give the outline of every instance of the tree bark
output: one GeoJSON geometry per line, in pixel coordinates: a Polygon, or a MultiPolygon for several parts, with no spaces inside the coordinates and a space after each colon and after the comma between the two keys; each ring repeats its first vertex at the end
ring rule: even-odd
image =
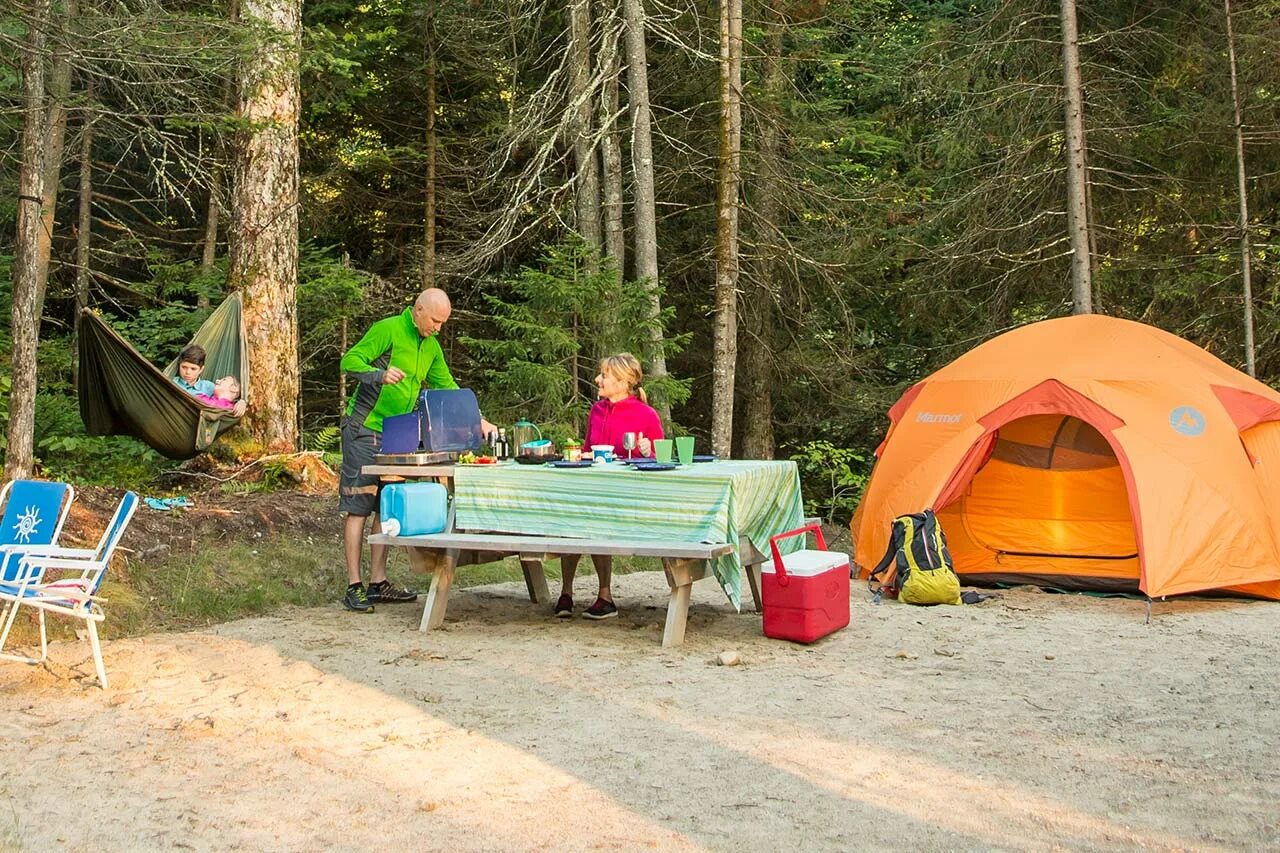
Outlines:
{"type": "Polygon", "coordinates": [[[1072,249],[1072,289],[1074,314],[1093,313],[1090,248],[1087,195],[1087,162],[1083,115],[1083,91],[1080,68],[1076,0],[1060,0],[1060,8],[1063,44],[1063,61],[1065,96],[1065,127],[1067,170],[1067,213],[1070,242],[1072,249]]]}
{"type": "Polygon", "coordinates": [[[31,8],[22,62],[22,92],[24,119],[22,159],[19,172],[15,253],[12,269],[12,347],[11,354],[12,374],[4,474],[10,479],[30,477],[34,463],[34,408],[37,385],[36,361],[40,319],[38,304],[41,289],[40,232],[43,226],[41,206],[44,194],[47,108],[45,97],[44,53],[50,0],[36,0],[31,8]]]}
{"type": "Polygon", "coordinates": [[[298,444],[299,363],[296,300],[298,253],[298,153],[300,16],[302,0],[245,0],[240,7],[241,18],[258,25],[272,37],[262,40],[241,73],[238,114],[248,127],[236,163],[229,242],[230,246],[229,285],[243,294],[252,396],[246,422],[249,432],[270,451],[294,452],[298,444]]]}
{"type": "MultiPolygon", "coordinates": [[[[92,224],[92,153],[93,131],[93,85],[91,80],[85,94],[86,103],[82,111],[81,143],[78,168],[78,208],[76,241],[75,318],[79,317],[80,311],[89,306],[91,277],[90,273],[92,224]]],[[[73,321],[72,331],[73,387],[78,387],[78,325],[73,321]]]]}
{"type": "MultiPolygon", "coordinates": [[[[207,206],[202,247],[201,272],[206,276],[211,273],[216,261],[217,238],[220,216],[221,170],[215,167],[210,177],[209,194],[207,206]]],[[[209,306],[209,297],[203,292],[197,296],[197,307],[204,308],[209,306]]]]}
{"type": "Polygon", "coordinates": [[[715,297],[715,317],[713,331],[713,369],[711,444],[713,453],[726,458],[732,455],[734,400],[737,359],[737,305],[739,272],[739,237],[738,230],[741,140],[741,102],[742,0],[720,0],[720,106],[717,205],[715,297]]]}
{"type": "MultiPolygon", "coordinates": [[[[218,164],[211,169],[202,249],[201,272],[205,277],[211,273],[216,262],[217,238],[221,217],[221,198],[223,190],[223,164],[226,158],[226,145],[219,136],[217,147],[220,155],[218,164]]],[[[223,80],[221,104],[230,106],[232,94],[230,81],[223,80]]],[[[237,0],[229,0],[228,17],[231,22],[237,22],[239,18],[239,9],[237,0]]],[[[208,308],[210,303],[208,295],[202,291],[197,297],[197,307],[208,308]]]]}
{"type": "Polygon", "coordinates": [[[1243,132],[1242,112],[1237,77],[1237,68],[1232,17],[1231,0],[1224,0],[1235,135],[1235,148],[1238,185],[1240,241],[1246,365],[1248,376],[1256,377],[1256,360],[1252,295],[1250,230],[1246,167],[1243,132]]]}
{"type": "Polygon", "coordinates": [[[576,228],[590,252],[586,265],[587,272],[592,273],[597,271],[602,248],[600,216],[600,180],[592,128],[591,43],[590,0],[570,0],[569,8],[570,28],[569,54],[570,64],[569,105],[571,117],[570,126],[576,171],[575,192],[576,228]]]}
{"type": "MultiPolygon", "coordinates": [[[[438,140],[436,123],[437,101],[437,65],[433,42],[434,34],[429,27],[427,36],[429,53],[426,72],[427,102],[426,129],[426,178],[424,212],[424,247],[422,280],[424,289],[436,287],[436,235],[437,183],[436,179],[438,140]]],[[[346,320],[344,315],[344,330],[346,320]]]]}
{"type": "Polygon", "coordinates": [[[42,317],[52,252],[52,238],[56,225],[56,212],[62,164],[65,147],[65,138],[71,83],[71,67],[67,52],[68,25],[78,14],[77,0],[64,0],[61,16],[60,36],[54,50],[47,82],[49,95],[45,131],[45,171],[43,187],[42,225],[39,235],[38,257],[39,263],[36,321],[38,325],[42,317]]]}
{"type": "MultiPolygon", "coordinates": [[[[600,62],[603,74],[603,83],[600,100],[599,123],[601,131],[602,193],[602,222],[604,255],[612,262],[613,272],[612,289],[619,295],[623,287],[625,262],[625,232],[623,220],[623,173],[621,140],[617,120],[619,109],[619,57],[618,32],[611,27],[604,31],[600,62]]],[[[618,335],[616,320],[612,312],[603,312],[605,325],[601,338],[609,352],[614,351],[618,335]]]]}
{"type": "Polygon", "coordinates": [[[780,260],[781,206],[782,120],[781,105],[785,87],[782,60],[783,25],[781,16],[770,6],[762,62],[763,99],[759,111],[762,117],[759,145],[759,179],[754,197],[756,257],[754,273],[748,280],[743,305],[743,325],[741,341],[743,419],[741,456],[751,459],[772,459],[776,450],[773,426],[774,348],[775,302],[784,270],[780,260]]]}
{"type": "MultiPolygon", "coordinates": [[[[351,331],[351,305],[347,305],[347,300],[342,300],[342,341],[338,341],[338,352],[346,352],[351,346],[347,339],[351,331]]],[[[347,411],[347,370],[338,369],[338,419],[347,411]]],[[[346,270],[351,269],[351,255],[343,251],[342,258],[342,268],[346,270]]]]}
{"type": "MultiPolygon", "coordinates": [[[[640,285],[647,290],[650,312],[650,329],[649,350],[646,354],[650,377],[659,381],[667,376],[663,331],[661,323],[661,285],[658,266],[655,193],[649,92],[648,88],[645,14],[641,0],[623,0],[623,11],[626,28],[626,44],[632,130],[631,154],[635,187],[634,210],[635,245],[635,273],[640,285]]],[[[655,407],[665,422],[670,420],[670,404],[666,399],[654,399],[655,407]]]]}

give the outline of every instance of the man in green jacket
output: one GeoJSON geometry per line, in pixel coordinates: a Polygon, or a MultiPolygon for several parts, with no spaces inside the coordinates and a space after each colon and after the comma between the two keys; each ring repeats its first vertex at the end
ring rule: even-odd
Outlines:
{"type": "MultiPolygon", "coordinates": [[[[377,508],[379,478],[361,473],[364,466],[372,464],[381,444],[383,418],[412,412],[421,389],[455,389],[459,387],[448,368],[436,335],[452,313],[450,301],[444,291],[434,287],[420,293],[413,306],[400,314],[376,322],[342,358],[339,369],[356,380],[358,386],[350,398],[342,425],[342,456],[339,509],[344,515],[344,548],[349,584],[342,602],[350,611],[372,612],[375,603],[414,601],[418,593],[392,584],[386,577],[387,547],[372,545],[370,583],[367,588],[361,582],[360,561],[365,539],[365,520],[372,516],[374,530],[380,530],[377,508]]],[[[483,435],[493,432],[493,425],[481,419],[483,435]]]]}

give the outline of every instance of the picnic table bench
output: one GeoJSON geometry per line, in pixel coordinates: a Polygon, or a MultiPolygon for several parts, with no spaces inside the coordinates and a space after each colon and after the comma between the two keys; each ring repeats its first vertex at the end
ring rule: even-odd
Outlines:
{"type": "MultiPolygon", "coordinates": [[[[530,600],[536,603],[548,603],[551,599],[542,563],[566,555],[592,555],[597,554],[654,557],[660,559],[671,589],[662,641],[663,647],[683,643],[692,583],[707,576],[708,561],[734,551],[733,545],[650,541],[602,540],[489,533],[442,533],[418,536],[371,535],[371,544],[405,547],[414,570],[433,573],[420,627],[423,632],[439,627],[444,619],[456,567],[491,562],[511,556],[519,557],[530,600]]],[[[753,593],[758,585],[753,581],[753,593]]]]}

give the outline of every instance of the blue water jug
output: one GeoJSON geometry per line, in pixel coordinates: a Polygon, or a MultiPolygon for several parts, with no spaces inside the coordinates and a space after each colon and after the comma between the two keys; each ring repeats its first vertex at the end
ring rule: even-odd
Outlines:
{"type": "Polygon", "coordinates": [[[383,487],[381,494],[380,516],[383,532],[393,535],[414,536],[444,532],[448,523],[448,492],[442,484],[431,482],[392,483],[383,487]]]}

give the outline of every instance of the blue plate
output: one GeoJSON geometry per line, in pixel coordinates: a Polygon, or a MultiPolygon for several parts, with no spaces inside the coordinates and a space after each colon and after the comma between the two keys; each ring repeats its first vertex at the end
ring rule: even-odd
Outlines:
{"type": "Polygon", "coordinates": [[[650,462],[646,464],[633,464],[632,468],[637,471],[667,471],[675,469],[680,466],[676,463],[664,463],[650,462]]]}
{"type": "Polygon", "coordinates": [[[695,463],[702,463],[719,461],[718,456],[712,455],[694,455],[691,460],[695,463]]]}
{"type": "Polygon", "coordinates": [[[590,461],[576,461],[558,460],[548,463],[551,467],[560,468],[590,468],[594,464],[590,461]]]}

